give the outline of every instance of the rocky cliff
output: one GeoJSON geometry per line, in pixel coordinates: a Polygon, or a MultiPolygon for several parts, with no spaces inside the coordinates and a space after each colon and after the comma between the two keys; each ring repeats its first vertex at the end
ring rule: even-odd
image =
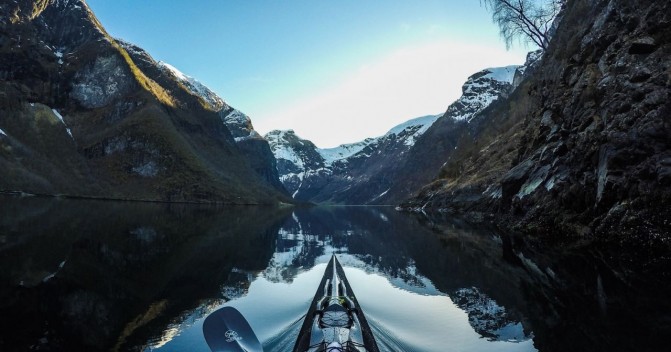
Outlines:
{"type": "Polygon", "coordinates": [[[671,4],[667,1],[575,0],[568,2],[552,42],[535,69],[508,99],[492,107],[482,118],[488,122],[478,133],[462,140],[457,152],[452,155],[436,181],[424,188],[421,195],[402,205],[407,208],[428,208],[503,216],[513,228],[547,238],[570,238],[591,242],[596,240],[627,248],[632,257],[650,258],[646,268],[667,265],[671,230],[671,141],[670,104],[671,72],[671,4]]]}
{"type": "Polygon", "coordinates": [[[264,158],[254,153],[254,148],[239,147],[219,113],[231,109],[223,101],[211,100],[193,92],[194,87],[163,69],[141,49],[110,37],[82,0],[12,0],[0,4],[0,174],[0,190],[78,196],[169,201],[214,201],[238,203],[264,203],[286,198],[268,169],[272,169],[272,158],[265,157],[268,164],[259,166],[264,158]]]}

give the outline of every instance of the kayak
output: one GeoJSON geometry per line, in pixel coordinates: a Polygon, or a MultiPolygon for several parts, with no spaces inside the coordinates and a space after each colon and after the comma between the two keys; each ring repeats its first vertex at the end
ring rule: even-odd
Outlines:
{"type": "Polygon", "coordinates": [[[379,352],[378,348],[369,325],[346,277],[343,269],[334,254],[329,263],[302,325],[293,352],[379,352]]]}
{"type": "MultiPolygon", "coordinates": [[[[334,254],[326,269],[314,298],[306,315],[293,350],[295,352],[379,352],[378,348],[369,325],[347,280],[343,269],[334,254]]],[[[207,316],[203,324],[203,334],[208,345],[213,352],[263,352],[263,347],[250,325],[239,311],[232,307],[228,306],[219,309],[207,316]]]]}

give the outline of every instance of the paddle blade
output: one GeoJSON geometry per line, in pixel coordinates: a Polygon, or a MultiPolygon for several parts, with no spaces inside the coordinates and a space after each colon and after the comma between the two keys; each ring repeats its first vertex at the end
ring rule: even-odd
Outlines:
{"type": "Polygon", "coordinates": [[[232,307],[223,307],[209,315],[205,320],[203,326],[203,331],[205,339],[208,345],[213,352],[262,352],[263,348],[248,322],[246,320],[238,310],[232,307]]]}

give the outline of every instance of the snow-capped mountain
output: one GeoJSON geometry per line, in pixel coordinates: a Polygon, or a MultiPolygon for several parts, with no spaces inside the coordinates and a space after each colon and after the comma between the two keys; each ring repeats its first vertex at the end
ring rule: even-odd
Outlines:
{"type": "Polygon", "coordinates": [[[308,180],[304,185],[323,182],[329,178],[332,173],[330,167],[326,167],[325,158],[318,152],[318,148],[311,142],[298,137],[293,130],[282,131],[278,130],[274,130],[265,135],[265,139],[269,142],[271,150],[277,161],[277,169],[280,180],[284,186],[294,199],[308,201],[307,197],[298,196],[299,191],[303,188],[304,180],[308,180]]]}
{"type": "Polygon", "coordinates": [[[254,130],[251,119],[247,115],[236,109],[231,108],[220,113],[222,120],[230,130],[236,142],[241,142],[250,139],[262,139],[261,135],[256,131],[254,130]]]}
{"type": "MultiPolygon", "coordinates": [[[[183,84],[186,89],[194,95],[199,97],[214,111],[218,111],[222,109],[227,105],[224,100],[206,86],[194,78],[183,73],[173,66],[165,62],[159,61],[158,66],[165,71],[169,72],[183,84]]],[[[125,46],[130,46],[126,44],[125,46]]]]}
{"type": "Polygon", "coordinates": [[[360,142],[348,144],[344,144],[334,148],[318,148],[311,142],[297,136],[293,130],[283,131],[272,131],[265,136],[269,142],[277,163],[281,181],[295,199],[306,201],[349,203],[348,199],[331,198],[339,192],[333,193],[334,187],[346,187],[347,183],[357,182],[356,175],[359,170],[370,165],[369,161],[382,158],[386,159],[401,155],[409,150],[420,136],[438,119],[440,115],[432,115],[413,119],[394,127],[384,135],[376,138],[368,138],[360,142]]]}
{"type": "Polygon", "coordinates": [[[464,120],[468,122],[477,114],[507,93],[512,85],[516,72],[522,66],[511,66],[496,68],[489,68],[481,71],[469,77],[462,87],[462,96],[447,108],[446,116],[459,121],[464,120]]]}
{"type": "Polygon", "coordinates": [[[506,97],[514,89],[513,81],[523,75],[526,66],[513,66],[485,69],[469,77],[462,87],[462,96],[450,105],[444,114],[426,116],[413,119],[392,128],[383,136],[367,139],[358,143],[342,145],[336,148],[320,149],[311,142],[300,138],[292,131],[274,131],[266,135],[278,163],[278,171],[282,182],[295,199],[306,201],[345,204],[390,204],[409,196],[420,187],[434,177],[456,146],[460,137],[475,122],[482,111],[501,98],[506,97]]]}
{"type": "Polygon", "coordinates": [[[321,148],[317,150],[322,157],[326,165],[331,165],[335,162],[339,160],[343,160],[348,158],[358,153],[366,147],[376,141],[376,138],[368,138],[364,140],[356,143],[347,144],[343,144],[337,147],[331,148],[321,148]]]}

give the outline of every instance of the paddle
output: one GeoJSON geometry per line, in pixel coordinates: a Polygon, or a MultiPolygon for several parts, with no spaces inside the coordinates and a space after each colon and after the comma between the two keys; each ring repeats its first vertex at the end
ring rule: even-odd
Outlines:
{"type": "Polygon", "coordinates": [[[254,333],[250,325],[238,310],[232,307],[224,307],[212,313],[205,319],[203,326],[203,331],[205,339],[208,345],[213,352],[263,352],[263,347],[254,333]]]}

